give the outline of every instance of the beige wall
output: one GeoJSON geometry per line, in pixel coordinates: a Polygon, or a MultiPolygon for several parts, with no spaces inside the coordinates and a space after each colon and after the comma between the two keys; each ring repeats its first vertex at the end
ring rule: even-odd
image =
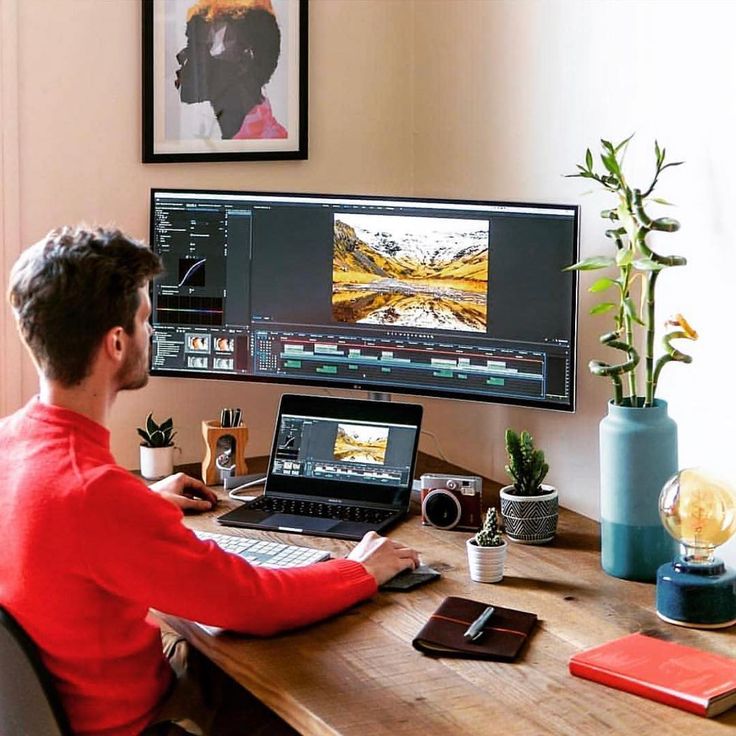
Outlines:
{"type": "MultiPolygon", "coordinates": [[[[142,165],[141,160],[140,46],[141,4],[135,0],[0,0],[8,11],[17,11],[18,73],[7,85],[18,89],[20,207],[17,242],[26,246],[58,224],[77,221],[114,222],[138,237],[148,236],[149,188],[157,186],[299,191],[409,194],[412,188],[411,65],[407,60],[407,38],[411,24],[411,3],[318,0],[310,5],[309,161],[236,163],[142,165]]],[[[271,386],[154,378],[145,390],[119,397],[112,427],[113,452],[124,466],[138,467],[136,427],[151,409],[159,416],[174,414],[184,461],[200,460],[204,447],[199,431],[200,419],[214,417],[222,405],[242,405],[251,427],[250,455],[268,452],[275,406],[281,389],[271,386]]],[[[1,385],[20,384],[4,407],[6,412],[35,391],[37,379],[29,361],[19,353],[5,359],[1,385]]],[[[16,257],[15,232],[6,239],[8,264],[16,257]]],[[[3,344],[18,346],[13,334],[3,344]]],[[[8,23],[8,36],[16,32],[8,23]]]]}
{"type": "MultiPolygon", "coordinates": [[[[592,255],[606,248],[597,212],[607,203],[580,180],[561,178],[601,136],[619,139],[637,131],[629,160],[646,175],[655,136],[688,165],[663,176],[660,192],[675,203],[684,229],[661,246],[689,257],[689,267],[662,278],[661,315],[682,310],[702,334],[692,367],[674,366],[663,375],[662,390],[681,429],[681,464],[729,464],[736,431],[736,400],[730,388],[729,299],[736,250],[730,204],[734,199],[732,134],[736,126],[736,56],[730,34],[736,20],[732,2],[585,0],[312,0],[310,4],[310,144],[308,161],[197,165],[141,165],[140,160],[140,6],[136,0],[0,0],[2,28],[3,232],[2,266],[6,269],[19,249],[62,221],[114,221],[136,235],[146,237],[150,186],[183,186],[423,195],[582,203],[582,255],[592,255]]],[[[502,434],[506,425],[530,429],[547,452],[563,504],[596,518],[598,511],[597,425],[605,410],[610,386],[586,373],[587,361],[602,356],[596,338],[608,328],[603,318],[587,318],[589,277],[583,278],[578,413],[571,415],[450,401],[426,400],[426,428],[436,433],[447,458],[500,480],[503,476],[502,434]]],[[[156,379],[143,391],[120,397],[113,428],[113,450],[124,465],[137,465],[134,429],[149,409],[176,417],[185,461],[200,458],[198,424],[224,404],[244,406],[252,429],[252,454],[266,452],[279,387],[156,379]]],[[[35,375],[11,338],[4,333],[0,375],[5,412],[34,391],[35,375]]],[[[440,454],[425,437],[424,449],[440,454]]]]}
{"type": "MultiPolygon", "coordinates": [[[[736,19],[734,2],[689,2],[590,0],[467,0],[453,3],[427,0],[415,4],[415,111],[414,188],[416,193],[558,202],[579,202],[582,206],[582,256],[609,252],[598,213],[610,203],[580,179],[561,179],[561,174],[572,172],[588,146],[597,151],[600,137],[621,140],[636,131],[627,160],[640,180],[649,181],[654,138],[667,147],[671,160],[686,160],[686,165],[664,173],[657,191],[678,206],[664,213],[681,219],[682,231],[654,241],[665,252],[680,253],[690,260],[685,270],[665,273],[659,281],[658,320],[681,310],[701,334],[700,342],[684,346],[695,358],[691,366],[671,365],[663,371],[660,389],[680,427],[680,466],[711,465],[734,480],[733,453],[736,440],[736,405],[731,366],[736,350],[729,344],[731,305],[736,258],[736,227],[732,215],[735,190],[736,150],[731,142],[736,124],[736,54],[731,33],[736,19]]],[[[502,428],[507,424],[531,429],[551,460],[550,480],[559,486],[562,503],[595,518],[598,512],[597,426],[611,391],[608,382],[590,375],[586,367],[591,358],[606,358],[596,340],[611,327],[607,317],[589,317],[586,312],[596,302],[586,290],[595,276],[586,273],[581,286],[579,405],[574,417],[543,412],[445,403],[441,413],[431,405],[428,424],[441,432],[446,452],[456,461],[503,478],[502,428]],[[473,431],[463,437],[460,426],[473,431]]],[[[736,539],[722,553],[736,562],[736,539]]]]}

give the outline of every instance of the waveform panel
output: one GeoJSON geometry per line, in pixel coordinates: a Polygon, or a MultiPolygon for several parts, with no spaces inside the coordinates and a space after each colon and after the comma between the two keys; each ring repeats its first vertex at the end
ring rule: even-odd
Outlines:
{"type": "Polygon", "coordinates": [[[157,323],[171,325],[220,326],[224,324],[224,308],[223,299],[219,297],[203,297],[160,294],[158,297],[155,310],[157,323]]]}

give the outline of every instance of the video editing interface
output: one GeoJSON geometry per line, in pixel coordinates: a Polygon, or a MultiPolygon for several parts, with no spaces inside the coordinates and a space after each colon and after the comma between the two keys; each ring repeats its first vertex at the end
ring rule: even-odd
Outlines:
{"type": "Polygon", "coordinates": [[[165,272],[152,289],[152,373],[256,379],[435,395],[573,409],[576,276],[561,270],[577,259],[577,208],[557,205],[508,205],[452,201],[153,190],[152,195],[151,246],[163,259],[165,272]]]}
{"type": "Polygon", "coordinates": [[[393,486],[407,486],[409,482],[417,431],[416,427],[288,415],[283,415],[281,420],[273,462],[272,472],[279,475],[393,486]]]}

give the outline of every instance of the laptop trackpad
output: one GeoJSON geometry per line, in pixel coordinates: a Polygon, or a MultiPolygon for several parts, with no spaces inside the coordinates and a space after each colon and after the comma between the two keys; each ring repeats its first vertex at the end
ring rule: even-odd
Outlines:
{"type": "Polygon", "coordinates": [[[272,526],[285,527],[293,529],[307,529],[311,531],[327,531],[334,527],[338,522],[338,520],[309,517],[283,513],[276,513],[268,517],[267,523],[272,526]]]}

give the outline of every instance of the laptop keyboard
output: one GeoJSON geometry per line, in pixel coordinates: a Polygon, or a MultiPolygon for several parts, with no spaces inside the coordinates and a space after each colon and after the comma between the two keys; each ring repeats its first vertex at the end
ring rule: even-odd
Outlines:
{"type": "Polygon", "coordinates": [[[283,513],[320,518],[375,524],[380,524],[396,514],[395,510],[379,509],[299,500],[295,499],[285,499],[271,496],[263,495],[247,503],[247,508],[274,513],[283,513]]]}
{"type": "Polygon", "coordinates": [[[252,565],[273,568],[301,567],[330,558],[330,552],[314,548],[285,544],[267,540],[226,535],[201,531],[195,531],[196,536],[205,541],[213,541],[220,547],[226,551],[241,556],[252,565]]]}

